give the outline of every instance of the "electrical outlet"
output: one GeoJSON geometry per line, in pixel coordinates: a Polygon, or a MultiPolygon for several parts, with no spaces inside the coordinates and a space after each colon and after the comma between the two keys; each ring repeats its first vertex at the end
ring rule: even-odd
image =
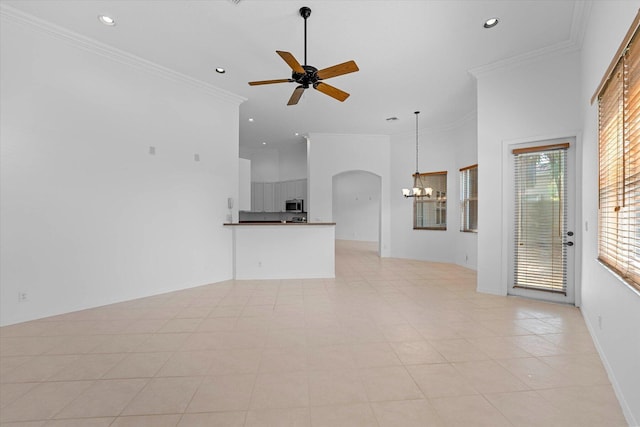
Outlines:
{"type": "Polygon", "coordinates": [[[26,291],[19,291],[18,294],[18,302],[24,302],[28,301],[28,295],[26,291]]]}

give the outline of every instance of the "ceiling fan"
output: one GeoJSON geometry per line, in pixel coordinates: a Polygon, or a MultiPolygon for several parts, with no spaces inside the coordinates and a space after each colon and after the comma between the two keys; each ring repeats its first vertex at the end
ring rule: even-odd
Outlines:
{"type": "Polygon", "coordinates": [[[289,66],[292,70],[292,77],[285,79],[268,80],[248,82],[252,86],[278,83],[293,82],[299,83],[289,100],[287,105],[294,105],[298,103],[305,89],[307,89],[311,86],[315,89],[341,102],[345,101],[350,96],[350,94],[323,82],[326,79],[354,72],[359,71],[357,64],[352,60],[326,68],[319,70],[317,68],[307,64],[307,19],[311,13],[310,7],[303,7],[298,10],[300,14],[304,19],[304,60],[305,64],[301,65],[291,53],[284,51],[275,51],[289,66]]]}

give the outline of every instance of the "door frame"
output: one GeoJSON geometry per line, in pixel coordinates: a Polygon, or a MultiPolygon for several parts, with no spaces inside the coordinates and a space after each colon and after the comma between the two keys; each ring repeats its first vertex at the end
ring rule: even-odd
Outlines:
{"type": "Polygon", "coordinates": [[[568,219],[569,226],[574,233],[573,240],[573,262],[567,264],[568,276],[573,276],[573,301],[567,301],[565,297],[558,298],[551,294],[549,298],[542,299],[544,292],[538,291],[518,293],[518,296],[544,300],[550,302],[568,303],[579,307],[581,302],[581,264],[584,233],[581,227],[581,153],[580,134],[577,132],[566,134],[533,137],[525,139],[503,141],[502,162],[502,227],[502,288],[505,295],[511,295],[511,281],[513,273],[513,240],[514,218],[514,160],[512,152],[514,148],[521,148],[565,142],[570,142],[572,152],[568,155],[567,170],[567,177],[569,182],[573,181],[568,188],[569,203],[573,205],[573,212],[568,219]]]}

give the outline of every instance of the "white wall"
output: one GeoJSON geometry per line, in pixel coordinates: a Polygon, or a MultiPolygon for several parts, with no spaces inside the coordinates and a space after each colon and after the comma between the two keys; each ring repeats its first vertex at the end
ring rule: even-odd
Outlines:
{"type": "Polygon", "coordinates": [[[0,181],[2,198],[0,203],[1,253],[0,324],[5,325],[46,316],[229,279],[232,275],[232,232],[222,228],[227,212],[227,197],[238,198],[238,97],[217,95],[214,88],[203,89],[149,70],[132,60],[106,49],[95,55],[85,42],[83,49],[71,39],[4,16],[1,27],[1,154],[0,181]],[[26,292],[29,301],[18,303],[18,292],[26,292]],[[149,155],[149,146],[155,146],[156,155],[149,155]],[[199,162],[193,161],[196,153],[201,157],[199,162]]]}
{"type": "Polygon", "coordinates": [[[251,173],[253,182],[273,182],[303,179],[307,179],[307,154],[305,141],[281,148],[248,148],[240,147],[240,157],[252,160],[251,173]]]}
{"type": "Polygon", "coordinates": [[[382,256],[389,256],[390,225],[389,206],[390,201],[389,196],[390,167],[389,163],[390,143],[390,137],[382,135],[350,135],[322,134],[318,133],[309,135],[308,148],[308,199],[307,208],[309,221],[334,222],[332,202],[333,198],[333,176],[350,171],[366,171],[381,177],[381,215],[380,252],[382,256]]]}
{"type": "Polygon", "coordinates": [[[409,187],[413,181],[412,175],[415,171],[415,133],[400,134],[392,137],[391,165],[392,174],[391,185],[391,214],[392,218],[391,233],[391,256],[395,257],[455,263],[474,269],[476,268],[476,233],[460,233],[459,228],[459,168],[477,163],[476,156],[475,116],[473,115],[450,127],[441,129],[420,129],[418,137],[419,141],[419,172],[447,171],[447,230],[413,230],[413,199],[407,199],[402,196],[401,189],[409,187]]]}
{"type": "Polygon", "coordinates": [[[351,171],[339,174],[333,177],[333,218],[336,223],[335,232],[336,239],[374,242],[378,242],[379,238],[381,181],[379,176],[370,173],[359,171],[351,171]]]}
{"type": "MultiPolygon", "coordinates": [[[[507,253],[510,244],[509,231],[505,229],[508,221],[504,213],[506,196],[502,187],[509,183],[503,180],[503,171],[506,161],[503,157],[504,147],[511,142],[522,142],[574,136],[578,136],[581,125],[579,101],[580,85],[579,54],[575,51],[562,54],[550,55],[523,63],[477,74],[478,130],[479,231],[478,236],[478,291],[502,295],[507,294],[507,253]]],[[[577,152],[580,153],[580,137],[577,141],[577,152]]],[[[577,241],[576,250],[581,243],[577,241]]],[[[581,237],[576,233],[577,240],[581,237]]]]}
{"type": "Polygon", "coordinates": [[[279,181],[285,181],[303,179],[307,179],[307,146],[306,141],[297,143],[279,150],[279,181]]]}
{"type": "Polygon", "coordinates": [[[251,180],[254,182],[276,182],[280,180],[279,159],[279,150],[274,148],[254,149],[244,149],[240,149],[240,157],[251,160],[251,180]]]}
{"type": "Polygon", "coordinates": [[[629,288],[608,271],[597,261],[598,198],[598,130],[597,103],[591,106],[589,101],[632,22],[640,6],[639,1],[610,1],[606,2],[594,2],[588,24],[582,52],[582,85],[581,108],[583,124],[583,192],[582,196],[584,249],[582,255],[583,272],[582,287],[582,312],[609,374],[628,421],[630,425],[640,425],[640,334],[637,329],[640,324],[640,295],[629,288]]]}

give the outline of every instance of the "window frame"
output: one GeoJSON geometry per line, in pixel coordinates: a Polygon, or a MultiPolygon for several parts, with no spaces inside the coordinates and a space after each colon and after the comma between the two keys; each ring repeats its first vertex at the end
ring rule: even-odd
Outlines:
{"type": "Polygon", "coordinates": [[[638,118],[640,114],[640,41],[640,11],[639,11],[590,102],[598,101],[598,157],[599,161],[598,206],[598,260],[606,267],[637,292],[640,292],[640,210],[640,126],[638,118]]]}
{"type": "Polygon", "coordinates": [[[460,232],[478,233],[478,228],[477,224],[478,220],[478,191],[478,164],[474,164],[460,169],[460,232]],[[470,206],[473,201],[476,201],[475,216],[475,228],[471,228],[471,219],[470,206]],[[475,175],[473,178],[471,175],[475,170],[475,175]]]}
{"type": "MultiPolygon", "coordinates": [[[[413,203],[413,230],[424,230],[447,231],[447,185],[448,171],[439,171],[437,172],[431,172],[414,174],[413,177],[420,183],[420,187],[425,188],[432,188],[435,186],[429,183],[430,178],[444,176],[444,191],[441,189],[435,190],[434,188],[432,195],[415,196],[413,203]],[[434,203],[433,212],[439,212],[441,221],[435,221],[443,225],[435,226],[418,226],[418,209],[420,205],[424,217],[425,207],[434,203]]],[[[426,212],[429,213],[432,209],[427,209],[426,212]]]]}

